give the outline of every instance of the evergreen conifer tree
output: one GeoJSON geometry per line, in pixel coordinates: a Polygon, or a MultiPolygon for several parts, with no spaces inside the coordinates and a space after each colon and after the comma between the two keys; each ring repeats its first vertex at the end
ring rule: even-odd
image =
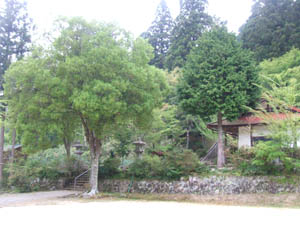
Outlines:
{"type": "Polygon", "coordinates": [[[172,33],[171,44],[170,48],[168,52],[167,61],[167,65],[166,65],[169,70],[172,70],[176,67],[182,67],[186,60],[186,58],[194,44],[197,39],[206,31],[212,26],[213,21],[212,17],[208,15],[205,11],[207,4],[207,0],[183,0],[185,1],[180,1],[181,7],[180,13],[176,19],[174,28],[172,33]]]}
{"type": "Polygon", "coordinates": [[[3,91],[3,75],[10,65],[13,60],[22,58],[27,51],[29,50],[28,45],[31,41],[30,31],[32,27],[31,22],[28,16],[27,11],[27,7],[26,2],[20,2],[16,0],[5,0],[4,7],[0,9],[0,87],[3,91]]]}
{"type": "Polygon", "coordinates": [[[178,97],[181,106],[184,111],[193,115],[197,115],[203,118],[213,115],[217,115],[218,121],[218,168],[223,167],[225,163],[225,158],[223,142],[223,136],[222,121],[224,118],[231,120],[238,118],[242,114],[246,112],[246,106],[250,107],[254,107],[260,96],[260,90],[258,86],[259,80],[255,61],[249,51],[241,47],[234,34],[229,33],[225,27],[214,28],[209,32],[207,32],[196,42],[197,44],[191,51],[187,59],[187,61],[183,69],[183,75],[179,81],[177,89],[178,97]]]}
{"type": "Polygon", "coordinates": [[[240,29],[240,38],[243,44],[243,47],[252,50],[255,54],[257,61],[262,61],[262,60],[280,56],[284,54],[294,47],[300,48],[300,0],[256,0],[252,8],[252,14],[244,25],[240,29]]]}
{"type": "Polygon", "coordinates": [[[153,59],[151,60],[150,64],[155,66],[159,68],[164,68],[166,54],[169,48],[170,44],[171,33],[173,28],[173,24],[174,24],[170,11],[165,1],[166,0],[161,0],[156,12],[156,17],[148,31],[141,35],[147,39],[154,49],[154,53],[155,55],[153,59]]]}

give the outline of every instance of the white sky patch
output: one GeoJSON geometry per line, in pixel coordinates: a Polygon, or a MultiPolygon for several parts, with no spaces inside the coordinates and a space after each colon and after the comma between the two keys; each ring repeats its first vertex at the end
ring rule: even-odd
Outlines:
{"type": "MultiPolygon", "coordinates": [[[[156,8],[160,1],[161,0],[27,0],[29,13],[37,27],[40,34],[51,29],[53,22],[53,20],[59,16],[65,16],[69,17],[78,16],[84,17],[88,20],[96,20],[100,21],[113,22],[130,31],[136,36],[147,30],[153,20],[154,20],[156,8]]],[[[215,15],[223,20],[227,20],[229,30],[232,31],[237,32],[239,27],[244,23],[249,16],[251,11],[252,0],[209,0],[208,12],[212,15],[215,15]]],[[[175,18],[179,11],[179,0],[166,0],[168,5],[171,10],[173,18],[175,18]]]]}
{"type": "Polygon", "coordinates": [[[210,15],[215,15],[215,16],[220,18],[223,20],[227,21],[227,26],[229,30],[238,33],[239,28],[244,24],[251,14],[251,9],[253,4],[253,0],[209,0],[209,2],[208,11],[210,15]]]}

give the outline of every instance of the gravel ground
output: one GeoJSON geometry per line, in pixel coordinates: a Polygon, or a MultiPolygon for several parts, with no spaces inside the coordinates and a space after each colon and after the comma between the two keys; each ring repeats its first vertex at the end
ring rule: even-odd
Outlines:
{"type": "Polygon", "coordinates": [[[10,206],[16,206],[20,205],[31,204],[46,203],[51,201],[55,201],[59,198],[67,197],[68,196],[77,193],[77,192],[72,191],[68,191],[62,190],[64,191],[59,191],[39,192],[27,193],[7,194],[1,194],[0,197],[0,209],[1,207],[10,206]]]}
{"type": "Polygon", "coordinates": [[[299,224],[300,218],[300,210],[296,209],[263,208],[247,207],[225,206],[204,205],[189,203],[163,202],[127,201],[103,201],[99,202],[88,202],[84,203],[74,202],[64,202],[64,204],[54,205],[35,205],[15,207],[8,207],[0,208],[0,218],[1,224],[8,224],[12,225],[17,224],[27,225],[70,224],[74,225],[97,224],[110,224],[151,225],[158,225],[162,224],[166,225],[185,224],[224,224],[237,225],[270,224],[274,225],[281,224],[299,224]]]}
{"type": "MultiPolygon", "coordinates": [[[[0,195],[0,224],[19,225],[27,225],[70,224],[74,225],[105,224],[123,224],[128,224],[133,225],[138,224],[149,225],[147,224],[155,225],[196,224],[201,224],[206,223],[211,225],[218,224],[242,225],[255,224],[299,224],[300,218],[300,209],[272,208],[207,205],[211,199],[204,199],[205,201],[199,203],[199,198],[196,203],[166,202],[157,201],[127,200],[119,200],[115,198],[98,200],[96,199],[91,200],[85,199],[68,198],[68,196],[77,193],[72,191],[53,191],[51,192],[42,192],[19,194],[4,194],[0,195]]],[[[230,204],[229,200],[234,202],[237,200],[231,197],[226,203],[230,204]]],[[[280,197],[288,197],[284,195],[280,197]]],[[[244,196],[248,198],[252,196],[244,196]]]]}

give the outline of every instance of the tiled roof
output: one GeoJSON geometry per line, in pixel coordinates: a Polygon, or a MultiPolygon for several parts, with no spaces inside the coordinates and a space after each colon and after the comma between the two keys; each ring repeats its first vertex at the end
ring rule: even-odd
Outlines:
{"type": "MultiPolygon", "coordinates": [[[[222,125],[223,126],[241,126],[257,124],[265,124],[265,120],[269,118],[272,119],[279,120],[283,120],[287,118],[289,114],[281,113],[277,113],[271,112],[273,113],[267,113],[265,118],[257,117],[259,116],[251,115],[243,116],[238,119],[233,121],[223,120],[222,125]]],[[[217,126],[217,122],[213,122],[215,123],[210,123],[207,125],[209,129],[217,126]]],[[[298,114],[292,114],[295,115],[300,117],[300,114],[296,113],[298,114]]],[[[300,109],[298,109],[299,111],[300,113],[300,109]]]]}

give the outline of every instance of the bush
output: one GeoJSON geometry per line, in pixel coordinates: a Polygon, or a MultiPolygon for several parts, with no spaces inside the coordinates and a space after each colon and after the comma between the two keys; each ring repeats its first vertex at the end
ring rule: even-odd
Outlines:
{"type": "Polygon", "coordinates": [[[198,172],[198,170],[200,167],[200,162],[197,155],[193,152],[189,150],[184,150],[186,151],[178,152],[167,152],[164,161],[165,172],[164,176],[167,178],[172,179],[178,179],[183,176],[189,175],[194,172],[198,172]]]}
{"type": "Polygon", "coordinates": [[[256,166],[266,173],[267,174],[275,174],[283,171],[287,173],[293,172],[296,167],[298,167],[296,161],[290,157],[288,155],[289,152],[294,150],[293,149],[285,148],[287,149],[282,149],[282,147],[280,143],[270,140],[272,141],[260,142],[254,147],[254,152],[255,156],[253,162],[252,160],[252,165],[256,166]]]}
{"type": "Polygon", "coordinates": [[[226,150],[226,160],[231,163],[235,166],[238,167],[238,165],[242,162],[246,161],[247,162],[251,162],[255,156],[252,148],[247,148],[243,147],[234,151],[231,149],[230,148],[227,152],[226,150]]]}
{"type": "Polygon", "coordinates": [[[163,174],[163,163],[161,159],[157,156],[148,155],[144,155],[143,158],[136,159],[129,167],[128,170],[128,174],[137,178],[143,179],[144,178],[152,179],[153,178],[160,178],[163,174]]]}
{"type": "Polygon", "coordinates": [[[289,156],[293,149],[287,148],[282,146],[281,142],[271,140],[264,142],[260,142],[251,149],[243,148],[240,149],[235,152],[230,154],[229,159],[237,169],[239,169],[243,175],[275,175],[283,173],[293,173],[297,172],[300,168],[299,160],[298,160],[289,156]]]}
{"type": "Polygon", "coordinates": [[[120,173],[119,167],[121,162],[119,158],[109,158],[105,160],[102,165],[99,166],[99,178],[110,178],[120,173]]]}
{"type": "Polygon", "coordinates": [[[6,182],[7,187],[13,187],[17,188],[20,192],[36,191],[40,189],[39,181],[44,180],[48,180],[51,182],[58,180],[60,178],[64,178],[73,177],[79,174],[87,169],[87,164],[84,159],[84,158],[73,155],[68,159],[63,148],[55,148],[54,149],[50,149],[30,155],[26,160],[22,159],[16,162],[5,167],[5,174],[7,175],[6,182]]]}
{"type": "Polygon", "coordinates": [[[183,150],[185,151],[180,151],[166,152],[163,157],[154,156],[150,155],[146,155],[141,159],[136,160],[130,165],[128,170],[128,174],[137,178],[144,179],[144,178],[151,179],[178,179],[183,176],[188,176],[195,172],[198,173],[207,171],[206,166],[201,164],[196,154],[189,150],[183,150]]]}

